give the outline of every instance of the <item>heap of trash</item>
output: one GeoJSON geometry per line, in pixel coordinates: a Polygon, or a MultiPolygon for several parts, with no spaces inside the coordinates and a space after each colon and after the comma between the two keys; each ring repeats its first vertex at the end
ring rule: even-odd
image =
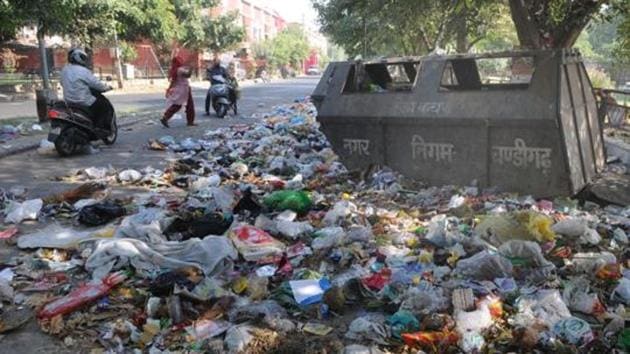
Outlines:
{"type": "Polygon", "coordinates": [[[203,139],[161,137],[148,141],[147,149],[168,151],[173,158],[166,169],[116,170],[110,167],[88,167],[64,178],[81,185],[60,194],[31,199],[23,188],[13,188],[0,191],[4,214],[0,237],[6,245],[16,245],[20,251],[4,261],[0,273],[1,314],[0,332],[10,331],[35,318],[43,331],[62,340],[66,346],[82,352],[312,353],[503,352],[630,352],[630,316],[626,310],[630,303],[630,208],[582,203],[569,199],[545,200],[481,190],[474,186],[429,187],[408,180],[385,168],[350,172],[342,166],[318,127],[313,106],[305,100],[276,108],[254,125],[237,125],[208,132],[203,139]],[[23,231],[30,220],[37,220],[36,231],[23,231]],[[129,187],[132,191],[121,195],[112,192],[129,187]]]}

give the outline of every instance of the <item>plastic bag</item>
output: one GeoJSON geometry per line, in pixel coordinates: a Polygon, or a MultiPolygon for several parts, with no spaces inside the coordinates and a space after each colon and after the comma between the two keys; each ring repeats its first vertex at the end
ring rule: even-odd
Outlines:
{"type": "Polygon", "coordinates": [[[553,333],[572,344],[581,346],[590,343],[594,339],[594,335],[588,323],[581,319],[574,317],[559,320],[553,327],[553,333]]]}
{"type": "Polygon", "coordinates": [[[51,155],[56,153],[56,151],[54,143],[50,142],[46,139],[42,139],[39,146],[37,150],[37,153],[41,155],[51,155]]]}
{"type": "Polygon", "coordinates": [[[83,207],[80,211],[78,217],[78,221],[84,225],[93,226],[103,225],[113,220],[126,214],[126,211],[124,207],[106,201],[105,203],[95,204],[83,207]]]}
{"type": "Polygon", "coordinates": [[[345,231],[340,227],[329,227],[318,230],[313,234],[316,238],[312,241],[311,245],[314,250],[328,249],[334,247],[339,246],[345,243],[345,231]]]}
{"type": "Polygon", "coordinates": [[[587,228],[587,221],[583,219],[579,218],[568,218],[559,221],[551,227],[555,233],[570,237],[576,238],[582,236],[586,232],[587,228]]]}
{"type": "Polygon", "coordinates": [[[298,237],[312,233],[314,229],[308,221],[301,222],[297,222],[288,220],[277,220],[277,229],[280,234],[287,237],[294,239],[298,238],[298,237]]]}
{"type": "Polygon", "coordinates": [[[118,178],[121,182],[126,183],[133,183],[138,181],[142,178],[142,174],[139,172],[135,170],[131,169],[128,169],[123,171],[118,174],[118,178]]]}
{"type": "Polygon", "coordinates": [[[391,333],[394,338],[401,339],[401,335],[404,333],[414,332],[420,330],[420,324],[416,317],[412,313],[403,310],[395,313],[387,319],[387,323],[391,328],[391,333]]]}
{"type": "Polygon", "coordinates": [[[345,335],[346,338],[359,341],[373,341],[379,344],[386,345],[389,334],[386,326],[384,325],[385,319],[383,315],[376,313],[370,313],[363,316],[359,317],[352,321],[345,335]]]}
{"type": "Polygon", "coordinates": [[[499,253],[511,260],[512,260],[513,264],[521,264],[526,267],[541,268],[555,268],[553,264],[545,259],[539,244],[531,241],[513,240],[505,243],[498,248],[499,253]]]}
{"type": "Polygon", "coordinates": [[[258,261],[264,259],[282,255],[285,249],[285,245],[281,242],[275,239],[263,230],[253,227],[249,225],[243,224],[232,229],[229,234],[236,248],[246,261],[258,261]]]}
{"type": "Polygon", "coordinates": [[[72,312],[77,309],[100,298],[109,292],[112,288],[121,283],[126,279],[125,275],[121,273],[115,273],[107,276],[100,281],[89,283],[74,290],[67,295],[51,302],[47,304],[39,311],[38,316],[40,318],[50,318],[72,312]]]}
{"type": "Polygon", "coordinates": [[[215,337],[225,332],[230,327],[230,323],[225,321],[217,320],[216,321],[210,320],[202,320],[194,322],[191,326],[185,328],[188,336],[191,340],[196,342],[215,337]]]}
{"type": "Polygon", "coordinates": [[[34,233],[20,236],[17,244],[19,248],[52,248],[65,249],[76,248],[80,242],[90,239],[92,232],[88,231],[79,231],[69,228],[65,228],[57,224],[51,224],[46,227],[34,233]]]}
{"type": "Polygon", "coordinates": [[[328,211],[325,215],[323,219],[323,224],[329,226],[333,226],[337,225],[345,218],[350,215],[354,212],[356,212],[357,208],[353,203],[344,200],[342,201],[336,202],[332,209],[328,211]]]}
{"type": "Polygon", "coordinates": [[[609,252],[589,252],[585,253],[577,253],[573,255],[572,261],[575,267],[577,272],[588,274],[594,274],[606,266],[612,264],[616,264],[617,262],[615,255],[609,252]]]}
{"type": "Polygon", "coordinates": [[[583,278],[574,278],[567,283],[563,291],[563,299],[570,309],[576,311],[588,314],[596,315],[605,312],[605,308],[598,298],[597,294],[593,293],[589,293],[590,285],[589,287],[590,282],[583,278]]]}
{"type": "Polygon", "coordinates": [[[254,336],[250,334],[250,331],[255,328],[247,324],[243,324],[239,325],[233,326],[227,330],[226,335],[224,341],[225,345],[230,353],[237,353],[244,352],[248,345],[254,338],[254,336]]]}
{"type": "Polygon", "coordinates": [[[130,266],[134,267],[137,273],[144,276],[164,270],[171,270],[190,266],[199,268],[208,276],[219,274],[231,269],[234,261],[237,257],[236,251],[228,239],[220,236],[208,236],[202,240],[195,238],[180,242],[162,242],[149,245],[139,240],[133,239],[115,239],[98,241],[94,250],[85,263],[85,268],[92,273],[93,278],[99,278],[113,269],[115,270],[130,266]]]}
{"type": "Polygon", "coordinates": [[[520,296],[515,303],[518,313],[508,321],[520,327],[529,327],[538,322],[542,323],[551,329],[556,322],[563,319],[571,317],[571,313],[564,302],[558,290],[550,290],[546,289],[540,290],[533,293],[520,296]]]}
{"type": "Polygon", "coordinates": [[[630,305],[630,279],[624,277],[619,280],[619,283],[612,293],[612,296],[616,296],[622,300],[626,305],[630,305]]]}
{"type": "Polygon", "coordinates": [[[401,298],[402,302],[399,309],[411,312],[415,315],[422,316],[430,314],[430,313],[439,312],[447,309],[449,305],[448,299],[444,293],[444,289],[440,287],[434,286],[424,281],[423,281],[416,287],[411,287],[405,292],[401,298]]]}
{"type": "Polygon", "coordinates": [[[22,203],[12,201],[9,205],[5,211],[6,215],[5,222],[18,224],[25,220],[36,220],[42,208],[43,204],[42,199],[31,199],[33,200],[28,200],[22,203]]]}
{"type": "Polygon", "coordinates": [[[456,267],[455,272],[465,277],[471,277],[478,280],[487,280],[491,281],[496,278],[511,277],[513,269],[511,262],[501,255],[496,254],[492,254],[488,251],[482,251],[468,258],[459,260],[456,267]]]}
{"type": "Polygon", "coordinates": [[[274,192],[264,198],[263,201],[264,205],[271,209],[279,211],[292,210],[301,215],[306,214],[310,209],[312,205],[312,201],[307,193],[303,191],[298,191],[286,190],[284,191],[280,191],[274,192]]]}

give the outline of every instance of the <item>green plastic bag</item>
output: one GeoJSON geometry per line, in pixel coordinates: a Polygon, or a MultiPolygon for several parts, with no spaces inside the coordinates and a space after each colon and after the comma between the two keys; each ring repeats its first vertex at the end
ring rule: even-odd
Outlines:
{"type": "Polygon", "coordinates": [[[279,211],[290,210],[302,215],[306,214],[310,209],[312,205],[312,201],[307,193],[303,191],[297,191],[288,190],[284,191],[280,191],[274,192],[264,198],[263,203],[269,208],[279,211]]]}

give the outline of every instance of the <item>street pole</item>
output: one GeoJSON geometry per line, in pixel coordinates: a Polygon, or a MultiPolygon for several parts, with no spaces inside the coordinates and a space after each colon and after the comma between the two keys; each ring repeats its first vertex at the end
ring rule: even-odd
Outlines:
{"type": "Polygon", "coordinates": [[[44,32],[41,25],[37,28],[37,36],[40,53],[41,63],[41,71],[43,86],[44,89],[47,90],[50,88],[49,75],[47,56],[45,44],[44,32]]]}
{"type": "Polygon", "coordinates": [[[114,31],[115,49],[116,72],[117,76],[118,88],[121,89],[123,88],[123,81],[122,66],[120,58],[119,44],[118,39],[117,32],[116,28],[114,31]]]}

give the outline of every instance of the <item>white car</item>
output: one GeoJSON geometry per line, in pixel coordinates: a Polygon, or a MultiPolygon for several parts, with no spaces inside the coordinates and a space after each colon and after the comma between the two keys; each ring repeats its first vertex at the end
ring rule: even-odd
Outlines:
{"type": "Polygon", "coordinates": [[[321,71],[316,67],[311,67],[307,69],[307,74],[310,75],[321,75],[321,71]]]}

